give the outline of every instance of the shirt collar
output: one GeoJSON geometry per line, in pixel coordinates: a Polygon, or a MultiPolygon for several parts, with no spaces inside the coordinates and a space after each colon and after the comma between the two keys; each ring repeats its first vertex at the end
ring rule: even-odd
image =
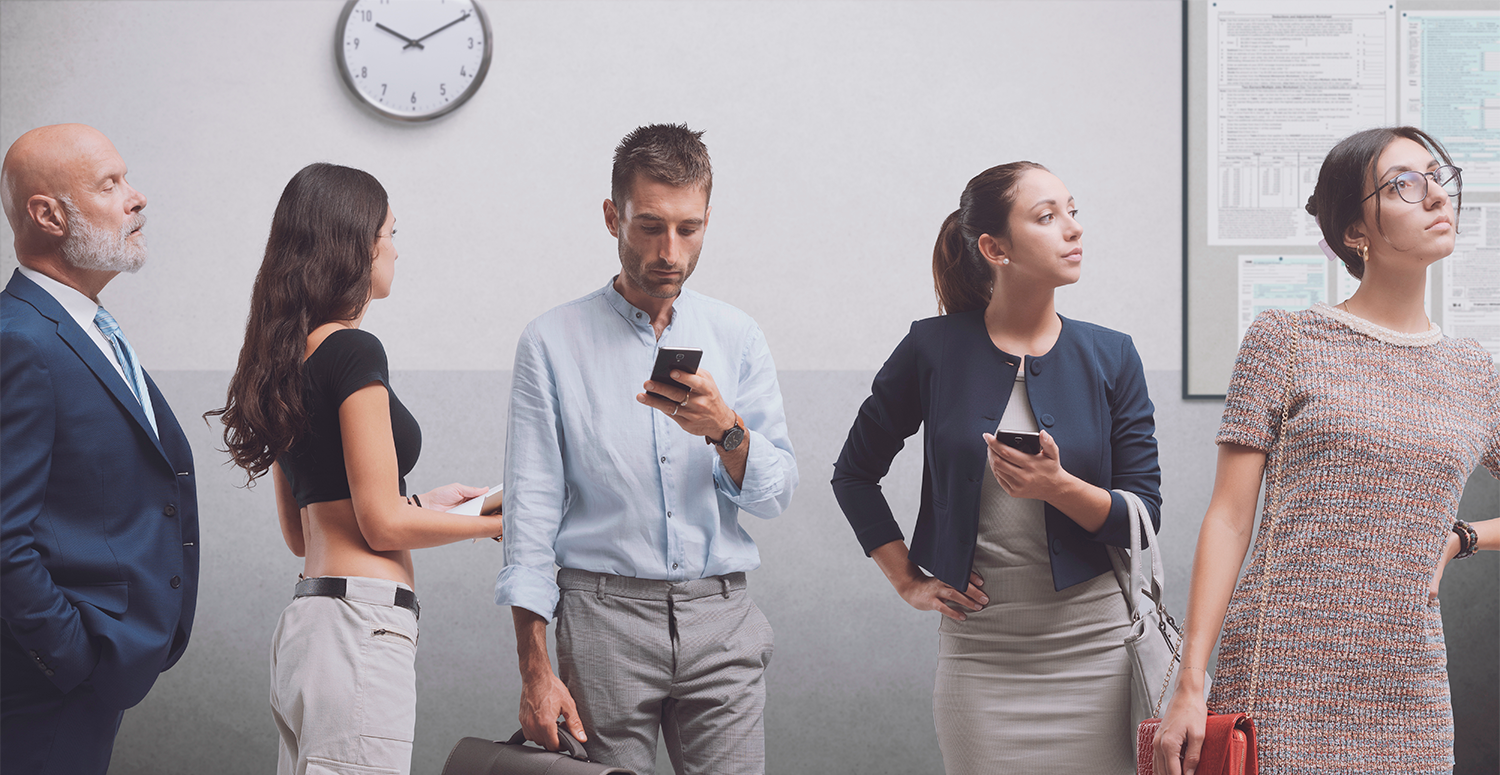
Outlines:
{"type": "MultiPolygon", "coordinates": [[[[636,327],[652,330],[651,317],[649,313],[634,306],[619,293],[614,287],[618,275],[612,277],[601,292],[608,304],[627,322],[636,327]]],[[[670,330],[673,324],[677,322],[679,309],[690,293],[684,288],[673,302],[671,309],[671,318],[665,330],[670,330]]]]}
{"type": "Polygon", "coordinates": [[[44,274],[22,265],[18,267],[20,272],[53,297],[84,331],[88,331],[93,327],[97,310],[101,305],[74,288],[66,285],[44,274]]]}

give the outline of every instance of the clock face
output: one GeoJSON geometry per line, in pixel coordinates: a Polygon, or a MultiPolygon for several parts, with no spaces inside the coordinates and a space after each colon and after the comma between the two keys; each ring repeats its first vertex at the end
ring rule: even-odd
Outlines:
{"type": "Polygon", "coordinates": [[[342,77],[351,90],[367,105],[384,116],[405,121],[431,120],[454,110],[477,91],[488,69],[492,48],[489,20],[476,0],[348,0],[337,28],[336,54],[342,77]]]}

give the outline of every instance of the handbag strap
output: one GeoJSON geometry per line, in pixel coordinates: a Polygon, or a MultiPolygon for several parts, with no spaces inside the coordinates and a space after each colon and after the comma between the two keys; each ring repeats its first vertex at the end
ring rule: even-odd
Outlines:
{"type": "Polygon", "coordinates": [[[1291,314],[1292,346],[1286,360],[1284,393],[1276,439],[1273,445],[1275,468],[1267,474],[1266,501],[1264,514],[1269,520],[1265,533],[1265,559],[1262,567],[1261,590],[1251,671],[1247,715],[1253,714],[1258,696],[1259,667],[1261,662],[1265,616],[1268,604],[1274,534],[1284,510],[1284,461],[1287,451],[1286,429],[1288,422],[1297,359],[1299,355],[1301,335],[1299,316],[1295,312],[1291,314]]]}

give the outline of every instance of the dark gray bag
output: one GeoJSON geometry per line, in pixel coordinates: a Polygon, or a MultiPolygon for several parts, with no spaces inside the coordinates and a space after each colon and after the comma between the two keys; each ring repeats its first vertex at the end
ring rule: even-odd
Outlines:
{"type": "Polygon", "coordinates": [[[517,731],[506,743],[473,737],[464,737],[452,748],[441,775],[635,775],[632,771],[589,761],[582,745],[564,729],[558,728],[562,752],[554,753],[541,748],[527,746],[523,731],[517,731]]]}

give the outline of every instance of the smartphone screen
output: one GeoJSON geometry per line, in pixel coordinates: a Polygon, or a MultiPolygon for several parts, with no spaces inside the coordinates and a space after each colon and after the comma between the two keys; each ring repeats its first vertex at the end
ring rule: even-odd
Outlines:
{"type": "Polygon", "coordinates": [[[1010,431],[997,429],[994,434],[997,440],[1006,445],[1025,453],[1034,455],[1041,453],[1040,432],[1032,432],[1010,431]]]}
{"type": "MultiPolygon", "coordinates": [[[[688,387],[672,379],[668,376],[673,369],[689,373],[696,373],[702,356],[702,350],[697,348],[673,347],[663,347],[658,351],[651,375],[651,381],[674,386],[687,391],[688,387]]],[[[667,400],[672,399],[652,392],[648,394],[667,400]]]]}

